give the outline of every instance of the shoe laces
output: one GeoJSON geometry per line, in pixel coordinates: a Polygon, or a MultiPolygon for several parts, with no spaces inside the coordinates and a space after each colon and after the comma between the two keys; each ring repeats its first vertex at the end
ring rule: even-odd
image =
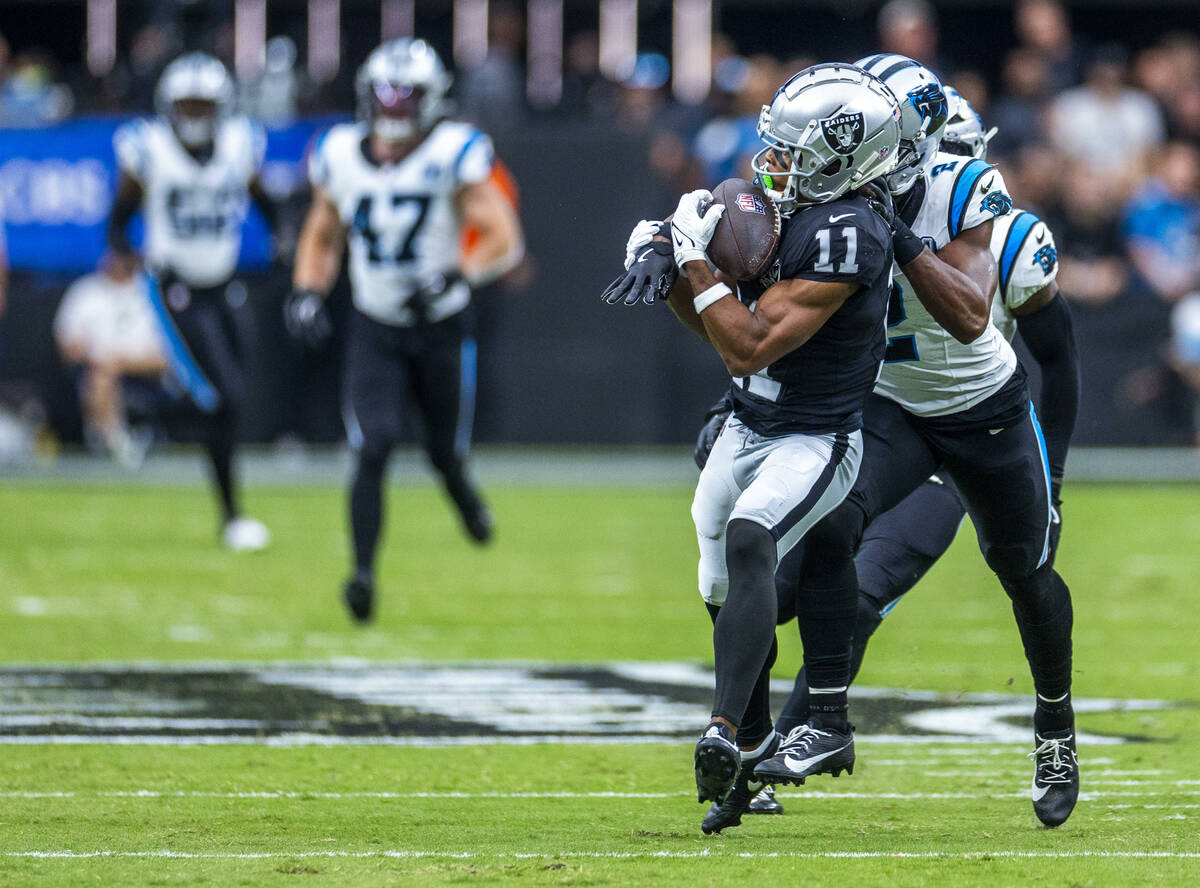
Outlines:
{"type": "Polygon", "coordinates": [[[829,732],[823,731],[806,724],[792,728],[778,750],[792,752],[798,749],[806,751],[811,743],[832,736],[829,732]]]}
{"type": "Polygon", "coordinates": [[[1063,738],[1039,738],[1041,742],[1033,752],[1026,754],[1036,762],[1037,780],[1043,783],[1063,783],[1070,782],[1072,773],[1076,768],[1076,755],[1068,743],[1073,739],[1073,735],[1063,738]]]}

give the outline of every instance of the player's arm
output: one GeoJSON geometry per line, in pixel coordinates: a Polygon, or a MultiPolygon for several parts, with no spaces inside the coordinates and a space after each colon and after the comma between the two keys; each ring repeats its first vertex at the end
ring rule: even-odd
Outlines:
{"type": "Polygon", "coordinates": [[[315,293],[323,297],[331,291],[336,281],[340,268],[342,255],[345,245],[345,228],[336,205],[320,185],[313,187],[313,201],[303,223],[297,243],[293,276],[293,286],[295,290],[315,293]]]}
{"type": "Polygon", "coordinates": [[[1057,503],[1063,480],[1066,458],[1077,417],[1080,397],[1080,365],[1069,309],[1066,300],[1058,294],[1057,284],[1052,281],[1012,311],[1022,338],[1040,367],[1042,380],[1039,401],[1039,419],[1044,433],[1051,478],[1052,496],[1057,503]]]}
{"type": "Polygon", "coordinates": [[[719,282],[705,261],[687,261],[683,270],[697,296],[695,307],[708,338],[722,359],[731,375],[737,377],[753,375],[808,341],[844,302],[860,288],[859,283],[818,281],[799,278],[779,281],[767,289],[752,312],[735,297],[729,287],[719,282]]]}
{"type": "Polygon", "coordinates": [[[277,233],[279,219],[278,208],[264,188],[260,178],[257,174],[249,180],[247,187],[248,194],[253,205],[257,207],[266,222],[269,231],[273,236],[277,233]]]}
{"type": "Polygon", "coordinates": [[[987,329],[990,317],[990,300],[997,284],[998,274],[995,260],[990,248],[992,223],[990,219],[963,232],[935,254],[897,218],[896,247],[896,260],[921,302],[935,320],[961,343],[971,343],[987,329]]]}
{"type": "Polygon", "coordinates": [[[460,267],[463,277],[473,286],[486,283],[499,277],[516,267],[524,256],[524,242],[519,219],[513,205],[492,181],[484,181],[465,185],[456,193],[456,208],[463,225],[471,227],[478,233],[478,239],[470,253],[462,257],[460,267]]]}
{"type": "Polygon", "coordinates": [[[129,257],[135,253],[128,239],[128,226],[130,221],[141,206],[144,198],[144,189],[142,183],[135,177],[124,171],[120,174],[107,229],[107,242],[110,250],[120,256],[129,257]]]}
{"type": "Polygon", "coordinates": [[[293,288],[284,303],[284,320],[288,331],[294,340],[314,349],[320,349],[332,336],[333,328],[324,302],[337,280],[346,239],[345,228],[336,204],[321,185],[314,185],[312,203],[303,223],[296,245],[293,273],[293,288]]]}

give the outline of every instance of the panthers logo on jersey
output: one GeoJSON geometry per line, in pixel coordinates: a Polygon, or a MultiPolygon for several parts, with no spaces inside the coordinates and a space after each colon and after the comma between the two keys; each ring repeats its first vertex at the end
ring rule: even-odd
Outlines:
{"type": "Polygon", "coordinates": [[[992,213],[997,216],[1003,216],[1009,213],[1012,208],[1012,201],[1010,196],[1003,191],[996,190],[984,196],[981,203],[981,209],[992,213]]]}
{"type": "Polygon", "coordinates": [[[1058,253],[1054,245],[1048,244],[1038,249],[1032,261],[1040,266],[1047,275],[1053,270],[1057,262],[1058,253]]]}

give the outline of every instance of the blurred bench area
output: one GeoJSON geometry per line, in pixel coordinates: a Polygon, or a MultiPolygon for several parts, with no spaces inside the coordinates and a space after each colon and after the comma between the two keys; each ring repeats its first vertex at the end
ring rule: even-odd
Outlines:
{"type": "MultiPolygon", "coordinates": [[[[153,87],[165,63],[186,48],[215,52],[238,77],[241,109],[269,128],[264,184],[281,209],[282,236],[270,243],[261,220],[252,218],[244,240],[238,317],[251,375],[251,402],[241,434],[248,441],[340,442],[340,337],[320,355],[302,354],[285,335],[281,313],[296,233],[308,202],[304,160],[313,140],[328,124],[354,114],[353,71],[380,39],[413,33],[429,40],[454,67],[458,114],[486,128],[516,182],[529,256],[518,270],[475,295],[480,334],[477,439],[480,443],[649,444],[689,442],[728,380],[712,350],[681,329],[665,307],[609,308],[597,296],[620,267],[626,235],[637,219],[668,213],[679,192],[747,173],[759,108],[791,73],[816,61],[851,60],[881,49],[910,55],[930,66],[974,103],[986,125],[999,127],[988,158],[1000,166],[1017,205],[1041,214],[1058,239],[1060,286],[1071,302],[1085,386],[1075,443],[1082,446],[1195,447],[1200,372],[1200,2],[1018,2],[667,0],[235,0],[3,0],[0,32],[0,204],[10,270],[0,330],[0,463],[83,441],[79,384],[56,346],[53,319],[69,284],[100,266],[116,173],[110,137],[121,120],[152,112],[153,87]]],[[[344,323],[349,300],[343,281],[333,299],[334,319],[344,323]]]]}

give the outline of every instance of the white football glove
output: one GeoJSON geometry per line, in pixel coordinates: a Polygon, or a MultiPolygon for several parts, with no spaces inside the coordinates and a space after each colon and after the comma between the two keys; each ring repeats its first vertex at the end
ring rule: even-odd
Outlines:
{"type": "Polygon", "coordinates": [[[712,203],[713,195],[709,190],[701,189],[684,194],[681,198],[673,217],[671,226],[672,240],[676,264],[682,269],[687,261],[706,260],[706,251],[725,206],[712,203]]]}
{"type": "Polygon", "coordinates": [[[637,257],[638,252],[650,243],[662,225],[662,221],[641,220],[634,228],[627,241],[624,267],[628,271],[637,257]]]}

